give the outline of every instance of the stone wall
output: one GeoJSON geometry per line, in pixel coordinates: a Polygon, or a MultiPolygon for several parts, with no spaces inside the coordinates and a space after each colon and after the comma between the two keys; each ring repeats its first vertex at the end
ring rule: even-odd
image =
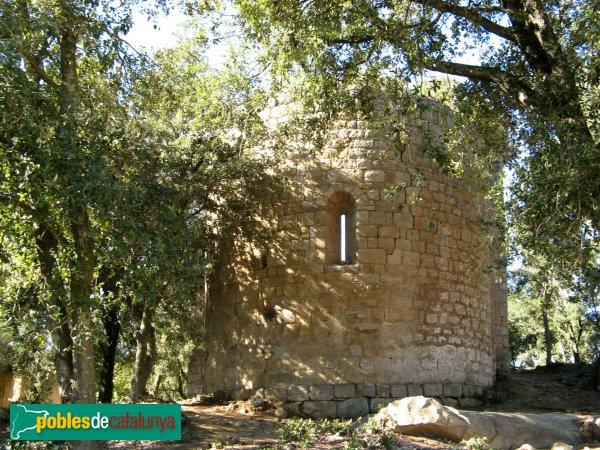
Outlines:
{"type": "Polygon", "coordinates": [[[486,245],[481,224],[489,206],[461,180],[445,175],[419,151],[421,146],[440,141],[448,119],[448,112],[436,107],[413,121],[400,158],[391,143],[381,139],[361,121],[344,121],[335,129],[337,145],[311,156],[290,156],[280,168],[285,190],[272,193],[271,212],[255,219],[261,238],[251,241],[238,238],[221,247],[220,261],[210,284],[202,348],[197,348],[189,364],[188,395],[224,391],[229,393],[273,389],[308,389],[308,396],[301,401],[330,401],[328,415],[344,400],[335,393],[341,389],[355,392],[349,398],[364,398],[368,406],[412,393],[456,398],[471,397],[494,382],[496,370],[507,368],[506,296],[505,278],[497,282],[498,274],[489,271],[495,252],[486,245]],[[339,230],[334,230],[341,210],[348,214],[348,260],[339,261],[339,230]],[[321,386],[327,393],[327,399],[313,400],[310,386],[321,386]],[[359,394],[359,386],[373,386],[376,395],[359,394]]]}

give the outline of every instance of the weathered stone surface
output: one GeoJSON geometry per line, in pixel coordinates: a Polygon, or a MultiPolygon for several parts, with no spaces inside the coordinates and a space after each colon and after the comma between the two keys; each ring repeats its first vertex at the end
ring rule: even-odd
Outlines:
{"type": "Polygon", "coordinates": [[[477,399],[464,397],[458,399],[458,403],[461,408],[470,408],[477,407],[481,405],[481,401],[477,399]]]}
{"type": "Polygon", "coordinates": [[[368,400],[364,397],[357,397],[338,402],[337,402],[337,416],[341,418],[354,418],[364,416],[369,414],[369,405],[368,400]]]}
{"type": "Polygon", "coordinates": [[[392,403],[385,408],[385,414],[392,419],[395,432],[422,434],[450,439],[458,441],[475,437],[485,437],[492,448],[514,448],[526,444],[539,448],[548,448],[558,441],[577,446],[582,441],[580,428],[584,418],[573,414],[537,414],[460,411],[443,405],[434,399],[423,397],[409,397],[392,403]]]}
{"type": "Polygon", "coordinates": [[[390,393],[391,397],[396,398],[402,398],[407,397],[408,393],[406,385],[392,385],[391,388],[390,393]]]}
{"type": "Polygon", "coordinates": [[[239,390],[234,390],[232,393],[232,397],[234,400],[243,401],[248,400],[252,395],[253,391],[250,389],[237,389],[239,390]]]}
{"type": "Polygon", "coordinates": [[[303,413],[313,418],[332,418],[336,417],[337,413],[336,402],[332,401],[308,401],[303,403],[302,408],[303,413]]]}
{"type": "Polygon", "coordinates": [[[287,394],[288,400],[294,402],[299,402],[309,400],[309,390],[307,386],[295,386],[293,385],[289,387],[287,394]]]}
{"type": "MultiPolygon", "coordinates": [[[[225,238],[209,291],[211,308],[206,311],[206,346],[193,352],[188,370],[188,395],[249,387],[255,389],[282,384],[306,386],[375,382],[380,385],[411,384],[410,392],[373,391],[355,393],[367,398],[423,394],[422,385],[448,382],[468,383],[476,387],[492,385],[496,371],[505,367],[507,346],[505,285],[483,274],[495,255],[483,245],[480,218],[487,205],[473,193],[466,179],[447,176],[417,151],[420,145],[440,145],[442,136],[432,136],[432,143],[424,139],[428,129],[438,130],[433,113],[430,118],[414,117],[403,146],[405,158],[394,158],[388,150],[394,145],[359,121],[339,121],[322,151],[307,159],[292,142],[270,174],[282,181],[281,190],[264,185],[265,205],[253,218],[260,230],[256,239],[245,235],[225,238]],[[340,214],[347,216],[347,260],[340,264],[340,214]],[[417,187],[412,174],[421,169],[428,182],[417,187]],[[422,199],[407,208],[397,209],[417,196],[422,199]],[[389,196],[391,184],[406,186],[389,196]]],[[[350,394],[335,388],[333,394],[288,391],[288,400],[342,399],[350,394]]],[[[279,124],[287,115],[270,116],[279,124]]],[[[472,396],[468,388],[455,398],[472,396]]]]}
{"type": "Polygon", "coordinates": [[[263,406],[265,404],[265,400],[263,398],[260,394],[255,394],[250,401],[251,406],[255,408],[259,408],[263,406]]]}
{"type": "Polygon", "coordinates": [[[356,392],[357,396],[370,397],[375,397],[376,393],[376,389],[374,384],[368,383],[360,383],[362,384],[357,384],[356,388],[356,392]]]}
{"type": "Polygon", "coordinates": [[[338,385],[334,385],[334,399],[341,399],[352,398],[356,396],[356,386],[353,384],[340,384],[338,385]]]}
{"type": "Polygon", "coordinates": [[[376,413],[390,404],[393,400],[392,398],[386,397],[378,398],[380,397],[374,397],[376,398],[371,398],[369,401],[369,407],[370,413],[376,413]]]}
{"type": "Polygon", "coordinates": [[[277,387],[265,388],[264,390],[264,394],[267,398],[276,400],[281,401],[286,401],[288,398],[288,387],[286,386],[284,387],[277,387]]]}
{"type": "Polygon", "coordinates": [[[453,397],[458,398],[462,396],[462,384],[453,383],[451,384],[444,384],[443,387],[443,395],[449,397],[453,397]]]}
{"type": "Polygon", "coordinates": [[[423,395],[423,389],[421,385],[408,384],[407,388],[407,392],[409,397],[418,396],[423,395]]]}
{"type": "Polygon", "coordinates": [[[385,385],[379,384],[377,385],[376,386],[376,396],[379,397],[390,397],[391,389],[390,390],[390,385],[385,385]]]}
{"type": "Polygon", "coordinates": [[[311,400],[332,400],[334,396],[333,391],[333,385],[316,385],[310,386],[309,395],[311,400]]]}
{"type": "Polygon", "coordinates": [[[475,386],[467,385],[463,385],[462,392],[464,397],[467,397],[474,398],[477,396],[475,386]]]}
{"type": "Polygon", "coordinates": [[[574,447],[571,445],[561,442],[556,442],[552,445],[551,450],[573,450],[574,447]]]}
{"type": "Polygon", "coordinates": [[[438,397],[443,395],[443,385],[440,383],[430,383],[428,384],[424,384],[423,387],[423,395],[427,397],[438,397]]]}
{"type": "Polygon", "coordinates": [[[297,416],[301,414],[302,412],[301,410],[302,402],[293,402],[291,403],[287,403],[283,405],[286,410],[288,414],[288,416],[297,416]]]}

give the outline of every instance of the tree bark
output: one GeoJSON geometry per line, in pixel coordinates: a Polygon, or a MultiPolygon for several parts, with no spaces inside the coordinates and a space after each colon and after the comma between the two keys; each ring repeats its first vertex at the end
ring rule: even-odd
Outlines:
{"type": "Polygon", "coordinates": [[[156,355],[156,349],[155,330],[153,326],[154,307],[146,305],[134,306],[134,315],[138,317],[140,325],[138,330],[135,335],[136,341],[136,348],[135,371],[131,387],[133,400],[136,401],[148,395],[147,386],[148,380],[152,372],[156,355]]]}
{"type": "Polygon", "coordinates": [[[119,309],[118,304],[114,302],[119,298],[119,284],[122,274],[122,270],[112,270],[104,266],[99,275],[98,280],[104,292],[104,296],[112,303],[104,306],[104,311],[102,319],[104,331],[104,338],[99,345],[99,350],[102,360],[102,364],[99,376],[99,383],[98,402],[103,403],[111,403],[113,398],[114,384],[113,380],[117,349],[121,327],[119,315],[119,309]]]}
{"type": "Polygon", "coordinates": [[[106,312],[102,318],[105,336],[105,340],[100,345],[100,352],[102,359],[102,364],[99,376],[99,385],[98,402],[103,403],[111,403],[113,398],[114,384],[114,372],[117,349],[121,327],[119,319],[118,310],[118,306],[113,306],[106,312]]]}
{"type": "Polygon", "coordinates": [[[61,278],[57,271],[56,262],[56,255],[60,241],[43,220],[39,220],[35,230],[36,243],[41,272],[49,288],[48,304],[49,318],[51,325],[51,336],[54,347],[54,362],[58,380],[61,403],[70,403],[72,399],[74,368],[70,321],[63,300],[68,295],[65,289],[61,278]]]}
{"type": "Polygon", "coordinates": [[[545,347],[546,353],[546,365],[552,365],[552,338],[547,312],[544,310],[542,313],[543,324],[544,330],[545,347]]]}

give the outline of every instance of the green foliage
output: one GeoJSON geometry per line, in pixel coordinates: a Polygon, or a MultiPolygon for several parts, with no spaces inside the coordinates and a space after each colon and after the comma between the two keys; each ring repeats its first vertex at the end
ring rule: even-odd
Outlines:
{"type": "Polygon", "coordinates": [[[318,426],[316,422],[310,419],[296,418],[292,418],[284,421],[277,426],[277,430],[280,436],[281,443],[289,443],[298,442],[304,448],[306,448],[316,435],[318,431],[318,426]]]}
{"type": "MultiPolygon", "coordinates": [[[[511,194],[505,207],[512,238],[520,249],[537,253],[575,272],[590,261],[598,246],[600,219],[600,179],[597,175],[600,166],[598,105],[600,80],[598,65],[599,20],[593,2],[538,2],[534,6],[485,0],[467,5],[441,0],[411,0],[382,3],[377,1],[346,2],[335,0],[313,2],[237,0],[248,35],[262,43],[275,80],[284,84],[285,74],[302,79],[290,92],[293,98],[305,99],[312,109],[333,116],[342,111],[383,119],[383,137],[398,141],[398,154],[402,155],[408,125],[403,117],[422,110],[427,104],[416,100],[423,94],[439,98],[455,110],[454,123],[443,148],[424,143],[422,150],[450,173],[478,177],[485,190],[503,164],[512,169],[511,194]],[[429,79],[430,71],[467,78],[454,84],[446,78],[429,79]],[[479,63],[465,64],[457,61],[471,51],[480,57],[479,63]]],[[[498,226],[505,219],[501,217],[494,219],[498,226]]],[[[495,198],[502,205],[501,195],[495,198]]]]}
{"type": "Polygon", "coordinates": [[[469,439],[461,441],[461,447],[459,448],[464,448],[468,450],[490,450],[491,448],[487,441],[486,437],[473,437],[469,439]]]}

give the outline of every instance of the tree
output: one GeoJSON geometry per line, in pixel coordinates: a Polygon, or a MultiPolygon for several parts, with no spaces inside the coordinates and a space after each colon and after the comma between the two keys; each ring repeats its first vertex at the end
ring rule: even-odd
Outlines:
{"type": "Polygon", "coordinates": [[[202,36],[152,61],[128,51],[119,34],[129,29],[131,3],[117,9],[112,3],[2,3],[2,23],[7,25],[2,44],[2,130],[0,136],[0,225],[2,245],[2,318],[10,317],[12,326],[22,320],[15,305],[25,304],[36,312],[32,326],[40,336],[51,335],[39,346],[51,348],[64,402],[96,400],[96,373],[99,373],[99,401],[111,402],[119,337],[130,332],[137,351],[132,397],[143,398],[156,358],[157,343],[178,333],[181,346],[191,338],[192,309],[204,288],[204,278],[212,266],[214,242],[225,232],[242,227],[257,203],[253,194],[267,181],[261,174],[264,161],[248,152],[259,137],[256,118],[265,100],[255,80],[234,64],[222,73],[211,72],[202,56],[202,36]]]}
{"type": "Polygon", "coordinates": [[[516,169],[516,178],[512,186],[511,209],[513,224],[518,223],[520,244],[544,254],[549,258],[577,264],[590,258],[593,247],[597,246],[600,223],[600,179],[597,175],[600,166],[598,101],[599,97],[598,45],[600,34],[600,22],[596,13],[598,2],[562,0],[552,2],[539,0],[479,0],[464,2],[453,0],[422,0],[298,1],[238,0],[237,4],[246,23],[248,34],[262,42],[277,68],[276,74],[301,67],[303,73],[319,86],[333,89],[343,83],[369,87],[383,74],[412,82],[427,71],[468,78],[456,91],[459,111],[473,118],[470,131],[489,133],[491,127],[509,130],[513,146],[503,145],[487,154],[493,162],[498,157],[516,169]],[[480,49],[481,63],[473,64],[460,63],[460,56],[475,48],[480,49]]]}

